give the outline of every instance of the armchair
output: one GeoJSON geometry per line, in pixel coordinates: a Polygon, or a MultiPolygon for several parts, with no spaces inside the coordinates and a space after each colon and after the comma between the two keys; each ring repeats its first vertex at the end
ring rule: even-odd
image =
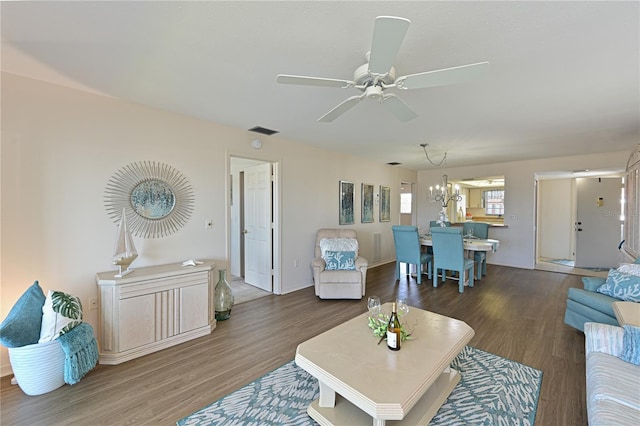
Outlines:
{"type": "Polygon", "coordinates": [[[358,255],[358,244],[356,231],[351,229],[319,229],[316,234],[315,251],[315,257],[312,262],[313,276],[315,288],[315,294],[322,299],[361,299],[365,292],[368,261],[358,255]]]}

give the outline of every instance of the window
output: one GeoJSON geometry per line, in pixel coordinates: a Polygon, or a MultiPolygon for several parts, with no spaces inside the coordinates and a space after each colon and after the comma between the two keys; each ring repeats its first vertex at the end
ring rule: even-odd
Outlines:
{"type": "Polygon", "coordinates": [[[412,193],[408,192],[410,193],[401,193],[401,198],[400,213],[403,214],[411,214],[412,212],[412,193]]]}
{"type": "Polygon", "coordinates": [[[489,190],[483,191],[483,195],[482,199],[483,205],[485,209],[485,214],[489,216],[500,216],[504,215],[504,189],[496,189],[494,190],[489,190]]]}

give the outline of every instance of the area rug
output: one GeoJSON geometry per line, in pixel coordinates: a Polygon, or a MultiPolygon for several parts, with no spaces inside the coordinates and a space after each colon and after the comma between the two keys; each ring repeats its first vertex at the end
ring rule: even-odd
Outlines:
{"type": "MultiPolygon", "coordinates": [[[[472,347],[466,346],[450,365],[461,373],[461,379],[429,425],[534,425],[542,378],[542,371],[533,368],[472,347]]],[[[306,413],[308,405],[319,396],[318,381],[296,365],[294,361],[290,361],[272,372],[194,413],[178,421],[176,425],[243,425],[317,425],[306,413]]]]}

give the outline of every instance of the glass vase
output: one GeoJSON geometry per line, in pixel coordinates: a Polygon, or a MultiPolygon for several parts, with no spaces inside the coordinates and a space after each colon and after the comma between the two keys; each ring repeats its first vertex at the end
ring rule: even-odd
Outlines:
{"type": "Polygon", "coordinates": [[[234,301],[232,289],[226,278],[226,269],[219,269],[219,279],[215,287],[215,319],[219,321],[227,320],[230,316],[234,301]]]}

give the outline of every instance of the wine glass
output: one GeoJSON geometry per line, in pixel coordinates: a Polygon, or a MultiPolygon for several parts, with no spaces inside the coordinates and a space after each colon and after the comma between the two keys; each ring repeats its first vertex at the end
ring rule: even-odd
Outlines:
{"type": "Polygon", "coordinates": [[[466,236],[467,239],[469,239],[473,238],[473,231],[472,229],[468,229],[466,236]]]}
{"type": "Polygon", "coordinates": [[[380,312],[381,306],[380,298],[377,296],[369,296],[368,298],[367,305],[369,313],[369,316],[374,317],[378,316],[380,312]]]}
{"type": "Polygon", "coordinates": [[[400,299],[400,298],[396,300],[396,302],[397,312],[399,316],[403,316],[409,312],[409,307],[405,299],[400,299]]]}

